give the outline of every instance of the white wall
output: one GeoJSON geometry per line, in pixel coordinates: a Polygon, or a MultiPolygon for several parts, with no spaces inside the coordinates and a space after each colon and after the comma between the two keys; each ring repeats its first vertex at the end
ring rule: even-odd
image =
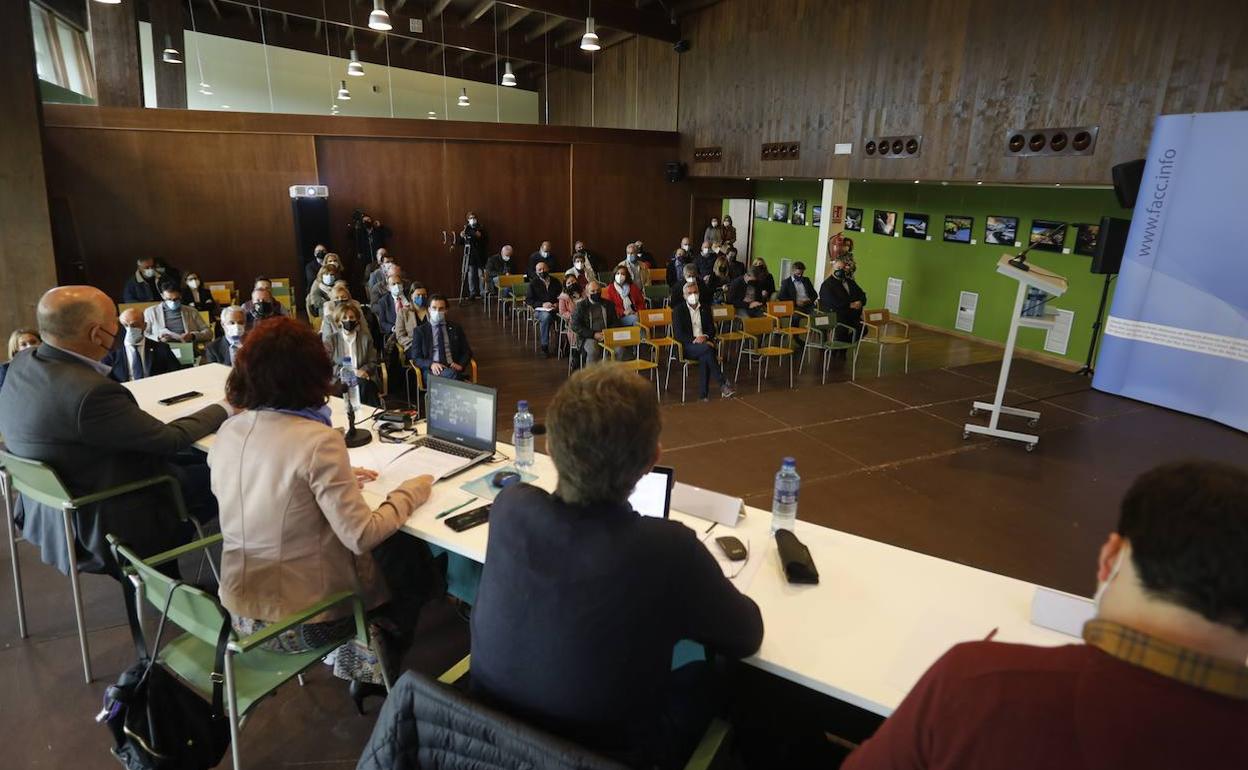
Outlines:
{"type": "MultiPolygon", "coordinates": [[[[364,77],[347,77],[345,59],[187,31],[184,55],[187,84],[187,100],[189,109],[306,114],[331,114],[331,106],[337,104],[341,115],[412,118],[428,118],[431,110],[438,119],[520,123],[538,123],[538,96],[536,92],[366,63],[364,77]],[[344,78],[353,98],[347,102],[334,98],[344,78]],[[456,106],[461,86],[468,88],[470,107],[456,106]],[[213,87],[211,97],[198,93],[201,77],[213,87]]],[[[155,107],[154,60],[150,23],[140,22],[145,105],[155,107]]]]}

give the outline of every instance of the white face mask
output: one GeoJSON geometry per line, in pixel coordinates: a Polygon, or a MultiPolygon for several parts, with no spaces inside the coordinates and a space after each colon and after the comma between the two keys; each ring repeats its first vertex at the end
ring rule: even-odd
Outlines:
{"type": "Polygon", "coordinates": [[[696,307],[699,303],[699,295],[695,292],[686,295],[686,301],[690,307],[696,307]]]}
{"type": "Polygon", "coordinates": [[[626,280],[625,276],[621,275],[616,275],[615,280],[616,284],[623,286],[626,280]]]}
{"type": "Polygon", "coordinates": [[[712,220],[711,223],[711,227],[718,227],[719,225],[718,221],[712,220]]]}
{"type": "Polygon", "coordinates": [[[165,307],[169,310],[177,310],[181,304],[180,300],[172,299],[166,299],[163,303],[165,307]]]}
{"type": "Polygon", "coordinates": [[[336,279],[336,276],[331,274],[325,274],[322,278],[324,285],[328,286],[332,286],[336,279]]]}
{"type": "Polygon", "coordinates": [[[501,257],[504,262],[506,262],[510,261],[511,257],[509,254],[502,254],[501,257]]]}
{"type": "Polygon", "coordinates": [[[1123,562],[1126,553],[1125,549],[1121,549],[1109,574],[1106,580],[1099,584],[1093,598],[1094,606],[1097,614],[1099,614],[1101,602],[1106,591],[1118,574],[1123,562]]]}
{"type": "Polygon", "coordinates": [[[689,243],[685,242],[682,242],[680,246],[681,249],[687,252],[688,251],[690,247],[689,243]]]}
{"type": "Polygon", "coordinates": [[[444,319],[444,311],[434,309],[430,309],[428,313],[429,319],[432,324],[440,324],[444,319]]]}
{"type": "Polygon", "coordinates": [[[126,327],[126,342],[132,345],[137,345],[144,339],[144,330],[136,327],[126,327]]]}
{"type": "Polygon", "coordinates": [[[710,254],[710,249],[708,248],[703,248],[701,252],[703,256],[706,256],[710,254]]]}
{"type": "Polygon", "coordinates": [[[189,279],[187,283],[188,288],[194,289],[198,289],[201,284],[197,279],[189,279]]]}
{"type": "Polygon", "coordinates": [[[549,251],[546,249],[541,249],[540,248],[539,253],[542,257],[545,257],[549,255],[549,251]]]}
{"type": "Polygon", "coordinates": [[[691,276],[686,276],[685,280],[687,284],[692,284],[696,283],[696,281],[695,277],[691,276]]]}
{"type": "Polygon", "coordinates": [[[224,329],[227,336],[234,338],[240,338],[243,336],[245,327],[244,324],[238,323],[229,323],[224,325],[224,329]]]}
{"type": "Polygon", "coordinates": [[[479,221],[475,218],[469,218],[468,222],[471,226],[475,227],[479,221]]]}
{"type": "Polygon", "coordinates": [[[391,284],[389,287],[389,292],[392,296],[397,297],[401,295],[402,291],[402,286],[399,284],[391,284]]]}
{"type": "Polygon", "coordinates": [[[155,269],[151,268],[144,268],[141,272],[144,277],[149,279],[155,277],[156,273],[155,269]]]}

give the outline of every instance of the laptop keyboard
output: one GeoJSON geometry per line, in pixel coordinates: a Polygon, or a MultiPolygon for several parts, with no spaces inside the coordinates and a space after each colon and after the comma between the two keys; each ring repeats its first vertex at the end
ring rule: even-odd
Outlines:
{"type": "Polygon", "coordinates": [[[412,445],[416,447],[427,447],[443,453],[467,459],[474,459],[482,454],[482,450],[467,447],[433,437],[426,436],[416,440],[412,445]]]}

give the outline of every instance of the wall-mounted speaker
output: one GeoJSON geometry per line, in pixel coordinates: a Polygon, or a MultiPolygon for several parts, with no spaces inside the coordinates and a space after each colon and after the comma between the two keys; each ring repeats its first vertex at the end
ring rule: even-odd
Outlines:
{"type": "Polygon", "coordinates": [[[687,168],[684,163],[677,161],[665,162],[665,177],[667,181],[673,183],[682,181],[686,176],[687,172],[687,168]]]}
{"type": "Polygon", "coordinates": [[[869,157],[898,159],[918,157],[921,153],[922,135],[909,135],[907,136],[886,136],[869,138],[864,141],[863,147],[865,155],[869,157]]]}
{"type": "Polygon", "coordinates": [[[718,162],[722,160],[722,147],[703,147],[701,148],[695,148],[693,156],[695,162],[702,163],[718,162]]]}
{"type": "Polygon", "coordinates": [[[778,143],[766,143],[761,146],[761,159],[765,161],[778,160],[797,160],[800,156],[800,142],[780,142],[778,143]]]}
{"type": "Polygon", "coordinates": [[[1115,192],[1120,205],[1124,208],[1133,209],[1135,205],[1145,166],[1145,159],[1139,159],[1116,165],[1112,168],[1112,177],[1115,192]]]}
{"type": "Polygon", "coordinates": [[[1127,236],[1129,232],[1130,220],[1108,217],[1101,217],[1095,252],[1092,259],[1091,272],[1095,274],[1116,274],[1120,272],[1121,263],[1124,255],[1127,236]]]}
{"type": "Polygon", "coordinates": [[[1089,127],[1033,128],[1012,129],[1005,134],[1005,155],[1013,157],[1046,156],[1081,156],[1093,154],[1099,127],[1090,125],[1089,127]]]}

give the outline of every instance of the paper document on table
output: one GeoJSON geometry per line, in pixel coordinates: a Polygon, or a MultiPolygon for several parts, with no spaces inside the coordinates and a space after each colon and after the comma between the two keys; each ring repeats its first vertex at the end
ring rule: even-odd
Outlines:
{"type": "Polygon", "coordinates": [[[409,479],[426,474],[431,475],[435,482],[464,466],[467,459],[445,453],[426,447],[419,447],[403,454],[385,466],[381,471],[377,479],[369,483],[365,488],[383,494],[393,489],[409,479]]]}
{"type": "Polygon", "coordinates": [[[412,449],[411,444],[401,443],[389,443],[374,441],[366,445],[348,449],[352,466],[366,468],[380,473],[395,460],[412,449]]]}

